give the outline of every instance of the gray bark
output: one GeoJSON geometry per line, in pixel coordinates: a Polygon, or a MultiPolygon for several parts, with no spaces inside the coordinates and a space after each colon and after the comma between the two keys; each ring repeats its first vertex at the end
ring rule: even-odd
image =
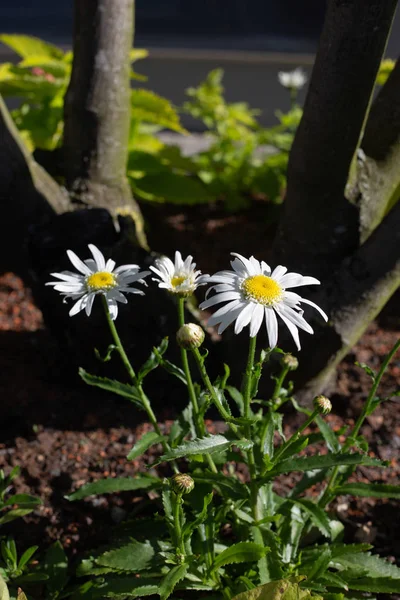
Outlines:
{"type": "Polygon", "coordinates": [[[121,211],[132,216],[138,226],[138,235],[144,243],[140,211],[132,196],[126,173],[130,119],[130,60],[129,53],[132,46],[134,29],[134,0],[120,0],[113,2],[106,0],[75,0],[74,60],[70,84],[66,94],[64,111],[65,117],[64,151],[66,182],[73,200],[88,207],[102,207],[108,209],[114,216],[121,211]]]}
{"type": "Polygon", "coordinates": [[[291,267],[313,272],[318,277],[328,275],[344,258],[355,250],[359,244],[358,211],[343,195],[352,158],[357,146],[364,119],[398,0],[330,0],[313,71],[302,120],[298,129],[290,156],[288,171],[288,184],[284,216],[282,220],[275,248],[275,258],[291,267]]]}

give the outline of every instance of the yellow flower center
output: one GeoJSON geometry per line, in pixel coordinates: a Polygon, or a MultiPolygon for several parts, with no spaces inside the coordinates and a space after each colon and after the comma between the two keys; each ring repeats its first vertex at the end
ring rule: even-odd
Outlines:
{"type": "Polygon", "coordinates": [[[181,285],[186,279],[186,277],[184,276],[175,276],[171,279],[171,283],[174,288],[175,288],[181,285]]]}
{"type": "Polygon", "coordinates": [[[273,279],[264,275],[258,275],[247,278],[242,285],[242,289],[246,298],[251,299],[261,304],[270,306],[281,299],[283,290],[279,284],[273,279]]]}
{"type": "Polygon", "coordinates": [[[86,284],[89,289],[94,291],[103,290],[107,290],[112,288],[116,286],[117,284],[115,276],[109,272],[98,272],[89,276],[86,281],[86,284]]]}

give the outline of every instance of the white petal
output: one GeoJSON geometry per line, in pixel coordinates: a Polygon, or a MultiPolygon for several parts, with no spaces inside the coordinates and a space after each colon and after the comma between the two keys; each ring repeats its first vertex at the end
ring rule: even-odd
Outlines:
{"type": "Polygon", "coordinates": [[[88,267],[91,271],[93,273],[95,273],[97,271],[98,271],[97,265],[94,259],[90,258],[85,260],[84,261],[84,262],[88,267]]]}
{"type": "Polygon", "coordinates": [[[264,314],[264,308],[261,304],[256,304],[256,308],[254,310],[251,321],[250,322],[250,337],[254,337],[258,332],[261,326],[263,320],[264,314]]]}
{"type": "Polygon", "coordinates": [[[261,261],[261,264],[262,274],[267,274],[265,275],[269,276],[271,272],[271,269],[269,265],[263,261],[261,261]]]}
{"type": "Polygon", "coordinates": [[[230,302],[217,310],[209,319],[208,322],[209,325],[214,325],[220,322],[222,316],[234,309],[240,304],[239,300],[232,300],[234,301],[230,302]]]}
{"type": "Polygon", "coordinates": [[[238,316],[235,325],[235,333],[237,334],[241,332],[245,326],[247,326],[250,322],[254,311],[257,305],[251,302],[252,303],[248,303],[238,316]]]}
{"type": "Polygon", "coordinates": [[[67,254],[71,262],[79,272],[85,275],[90,275],[93,273],[92,272],[89,268],[73,251],[69,250],[67,250],[67,254]]]}
{"type": "Polygon", "coordinates": [[[283,276],[287,272],[287,268],[281,265],[278,265],[273,271],[270,277],[278,282],[279,282],[283,276]]]}
{"type": "Polygon", "coordinates": [[[328,321],[328,317],[324,311],[317,305],[313,302],[309,300],[303,298],[302,297],[300,301],[303,303],[305,303],[315,308],[321,315],[326,322],[328,321]]]}
{"type": "Polygon", "coordinates": [[[181,254],[179,251],[176,251],[175,254],[175,270],[179,270],[182,268],[183,264],[183,262],[181,254]]]}
{"type": "Polygon", "coordinates": [[[93,293],[88,295],[87,302],[85,308],[85,309],[87,316],[90,316],[94,300],[95,296],[93,293]]]}
{"type": "Polygon", "coordinates": [[[225,330],[238,316],[246,306],[246,304],[241,302],[238,306],[225,315],[221,321],[218,331],[219,334],[222,334],[225,330]]]}
{"type": "Polygon", "coordinates": [[[134,273],[129,273],[129,272],[121,274],[118,279],[119,282],[123,285],[141,280],[151,274],[150,271],[144,271],[142,272],[138,271],[134,273]]]}
{"type": "Polygon", "coordinates": [[[279,307],[276,307],[275,309],[280,317],[286,325],[288,328],[295,342],[297,349],[300,350],[301,348],[300,344],[299,333],[297,328],[295,324],[286,317],[279,309],[279,307]]]}
{"type": "Polygon", "coordinates": [[[110,259],[108,259],[105,265],[105,271],[112,272],[116,264],[114,260],[110,259]]]}
{"type": "MultiPolygon", "coordinates": [[[[232,256],[236,256],[243,264],[249,275],[257,275],[253,265],[249,259],[236,252],[231,252],[232,256]]],[[[243,267],[240,268],[240,267],[235,260],[231,262],[232,267],[236,270],[234,266],[233,267],[234,263],[238,268],[239,270],[243,270],[243,267]]]]}
{"type": "Polygon", "coordinates": [[[299,286],[320,284],[320,281],[313,277],[307,276],[303,276],[299,274],[295,273],[288,273],[282,277],[279,283],[285,288],[299,287],[299,286]]]}
{"type": "Polygon", "coordinates": [[[236,291],[228,291],[216,295],[200,304],[199,308],[203,310],[221,302],[229,301],[231,300],[238,299],[242,296],[236,291]]]}
{"type": "Polygon", "coordinates": [[[51,273],[50,275],[64,281],[69,282],[73,282],[82,281],[84,280],[83,276],[72,272],[66,271],[64,271],[60,273],[51,273]]]}
{"type": "Polygon", "coordinates": [[[109,312],[112,320],[114,320],[117,318],[118,312],[118,306],[116,301],[112,299],[107,299],[107,303],[109,312]]]}
{"type": "Polygon", "coordinates": [[[123,273],[123,272],[128,270],[128,271],[132,270],[134,271],[139,270],[139,266],[136,264],[125,264],[127,265],[122,265],[118,267],[114,270],[114,273],[117,274],[123,273]]]}
{"type": "Polygon", "coordinates": [[[256,274],[261,274],[262,271],[260,263],[254,256],[251,256],[249,260],[252,265],[254,270],[256,274]]]}
{"type": "Polygon", "coordinates": [[[109,291],[105,294],[108,301],[109,300],[113,300],[118,301],[124,304],[126,304],[128,301],[124,295],[117,289],[114,289],[109,291]]]}
{"type": "Polygon", "coordinates": [[[85,286],[80,283],[75,284],[71,283],[59,283],[57,282],[54,286],[54,290],[64,293],[72,293],[81,294],[86,292],[86,290],[85,286]]]}
{"type": "Polygon", "coordinates": [[[314,333],[312,328],[305,320],[302,315],[297,312],[292,308],[282,303],[279,307],[281,315],[283,314],[292,322],[298,327],[311,334],[314,333]]]}
{"type": "Polygon", "coordinates": [[[270,348],[275,348],[277,344],[278,336],[278,326],[277,319],[275,313],[273,309],[269,307],[265,307],[265,313],[266,325],[270,348]]]}
{"type": "Polygon", "coordinates": [[[236,287],[232,284],[227,284],[223,283],[225,284],[218,284],[209,288],[206,292],[205,297],[207,298],[209,294],[212,290],[217,293],[228,291],[235,291],[236,287]]]}
{"type": "Polygon", "coordinates": [[[105,267],[105,260],[103,255],[99,249],[94,245],[89,243],[88,247],[91,252],[96,263],[97,269],[100,271],[104,271],[105,267]]]}
{"type": "Polygon", "coordinates": [[[71,316],[71,317],[75,315],[79,312],[84,309],[87,301],[87,295],[84,295],[75,303],[69,312],[69,316],[71,316]]]}

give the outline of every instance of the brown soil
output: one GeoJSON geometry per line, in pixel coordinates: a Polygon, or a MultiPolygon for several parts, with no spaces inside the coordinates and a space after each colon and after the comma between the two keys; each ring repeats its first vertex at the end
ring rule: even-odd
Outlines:
{"type": "MultiPolygon", "coordinates": [[[[44,503],[34,513],[5,527],[2,533],[14,532],[20,549],[34,543],[48,544],[59,538],[71,555],[106,540],[114,525],[128,513],[137,500],[127,493],[91,498],[83,502],[70,503],[63,497],[86,482],[109,476],[135,475],[153,460],[152,454],[143,461],[127,461],[126,456],[137,438],[149,427],[127,401],[87,388],[77,377],[66,380],[59,349],[44,325],[39,309],[34,305],[30,291],[16,274],[7,271],[0,278],[0,364],[1,380],[0,467],[7,472],[16,464],[22,468],[14,486],[16,492],[27,492],[40,496],[44,503]]],[[[226,263],[234,239],[241,241],[234,247],[245,254],[261,254],[271,233],[271,224],[260,225],[258,218],[209,211],[206,222],[203,208],[191,221],[183,211],[169,209],[165,212],[162,227],[155,226],[154,208],[145,210],[150,219],[149,236],[153,249],[169,253],[176,247],[196,255],[200,247],[207,248],[207,262],[202,267],[206,273],[220,268],[226,263]]],[[[374,369],[378,369],[387,353],[398,339],[400,331],[398,313],[392,311],[370,326],[352,352],[339,367],[336,393],[332,397],[334,412],[327,417],[335,429],[354,422],[369,391],[371,381],[360,368],[354,365],[355,361],[366,363],[374,369]]],[[[336,507],[339,516],[347,525],[348,539],[372,542],[379,553],[393,561],[400,560],[400,535],[399,506],[393,501],[360,498],[342,497],[336,507]]],[[[400,406],[397,398],[386,402],[369,418],[362,431],[375,455],[391,463],[386,470],[367,468],[358,469],[356,478],[360,480],[399,484],[400,406]]],[[[400,356],[396,355],[382,380],[380,396],[388,396],[400,387],[400,356]]],[[[164,406],[158,413],[159,421],[168,427],[173,416],[173,408],[164,406]]],[[[277,483],[277,492],[284,493],[294,482],[288,477],[284,477],[277,483]]],[[[288,413],[286,423],[288,431],[293,430],[301,417],[288,413]]],[[[210,430],[220,425],[209,421],[210,430]]]]}

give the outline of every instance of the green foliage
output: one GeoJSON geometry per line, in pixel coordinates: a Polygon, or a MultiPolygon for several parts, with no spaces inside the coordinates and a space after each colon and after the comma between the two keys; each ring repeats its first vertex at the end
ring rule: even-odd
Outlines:
{"type": "Polygon", "coordinates": [[[210,148],[192,158],[198,169],[198,175],[209,188],[211,196],[224,200],[228,210],[236,210],[248,206],[250,196],[260,196],[272,203],[281,203],[286,183],[286,174],[288,155],[293,139],[294,133],[301,117],[301,111],[297,106],[287,115],[277,113],[280,124],[270,129],[262,129],[255,118],[260,112],[249,108],[246,103],[227,103],[224,98],[222,82],[223,72],[220,68],[210,72],[205,80],[196,88],[188,88],[187,93],[189,100],[184,105],[183,109],[193,117],[202,121],[209,131],[211,142],[210,148]]]}
{"type": "Polygon", "coordinates": [[[66,497],[68,500],[73,501],[82,499],[92,495],[105,494],[123,491],[130,491],[148,489],[152,489],[160,485],[159,479],[148,476],[141,476],[143,477],[131,478],[114,478],[104,479],[91,483],[86,484],[78,490],[66,497]]]}
{"type": "MultiPolygon", "coordinates": [[[[245,103],[226,103],[222,83],[223,71],[218,69],[211,72],[200,86],[186,90],[189,100],[184,104],[183,111],[202,121],[207,128],[211,143],[209,149],[191,158],[184,157],[177,146],[167,146],[156,137],[158,131],[165,128],[183,134],[187,133],[181,124],[178,110],[166,99],[147,89],[134,87],[131,92],[131,120],[127,174],[135,195],[144,201],[188,205],[207,203],[222,199],[228,209],[233,211],[249,206],[251,199],[256,197],[273,204],[281,204],[285,190],[288,155],[301,115],[301,109],[295,105],[288,114],[277,113],[278,125],[265,130],[256,122],[259,111],[252,109],[245,103]]],[[[12,111],[12,116],[29,151],[36,149],[54,150],[62,145],[64,124],[63,113],[64,97],[69,84],[72,67],[72,53],[34,37],[19,35],[0,35],[0,41],[15,51],[21,59],[16,65],[10,63],[0,64],[0,93],[7,97],[20,98],[20,105],[12,111]]],[[[130,54],[132,63],[147,57],[147,50],[133,48],[130,54]]],[[[131,79],[143,81],[147,78],[131,70],[131,79]]]]}
{"type": "MultiPolygon", "coordinates": [[[[400,569],[370,552],[370,544],[343,544],[344,526],[327,511],[327,506],[335,496],[348,493],[388,498],[399,498],[399,487],[382,484],[363,484],[347,481],[357,465],[386,466],[383,462],[369,456],[367,442],[359,443],[359,429],[364,418],[380,404],[377,386],[390,359],[398,348],[398,343],[373,378],[373,386],[359,420],[341,444],[337,437],[344,432],[333,432],[321,414],[294,405],[304,415],[305,425],[287,439],[283,434],[283,416],[279,409],[290,397],[291,384],[284,382],[290,371],[281,362],[281,373],[274,376],[275,386],[273,397],[268,400],[258,398],[258,386],[263,364],[272,353],[263,350],[240,391],[229,384],[230,368],[212,384],[205,374],[207,352],[193,351],[207,389],[207,395],[197,384],[195,391],[201,410],[195,411],[190,402],[174,424],[168,437],[149,431],[135,445],[129,456],[137,457],[157,442],[164,444],[163,454],[152,464],[169,463],[176,469],[184,464],[190,492],[157,478],[125,480],[121,487],[115,479],[88,484],[69,498],[82,498],[93,492],[102,493],[120,489],[141,489],[143,494],[151,490],[153,496],[147,500],[154,508],[153,528],[145,522],[143,529],[124,528],[124,538],[113,542],[110,548],[95,553],[78,567],[77,575],[87,579],[84,597],[134,597],[157,594],[164,599],[181,590],[209,593],[209,598],[236,598],[240,600],[307,598],[342,600],[360,592],[393,593],[399,589],[400,569]],[[198,436],[199,420],[203,418],[212,401],[226,422],[226,432],[198,436]],[[285,498],[273,492],[273,482],[281,473],[303,472],[302,478],[285,498]],[[236,466],[240,463],[250,464],[251,481],[247,485],[239,478],[236,466]],[[326,444],[323,452],[304,455],[306,447],[317,444],[326,444]],[[303,434],[305,427],[313,421],[321,433],[303,434]],[[317,482],[325,487],[318,498],[309,492],[317,482]],[[250,410],[246,410],[247,394],[250,394],[250,410]],[[260,405],[267,408],[266,415],[259,409],[260,405]],[[240,417],[231,416],[238,408],[240,417]],[[137,481],[137,487],[124,486],[137,481]],[[141,573],[136,581],[130,576],[141,573]],[[114,487],[108,488],[109,481],[114,482],[114,487]]],[[[167,361],[167,343],[165,339],[158,348],[154,348],[148,361],[139,369],[141,385],[154,368],[161,367],[175,375],[178,367],[167,361]]],[[[178,377],[188,383],[185,373],[178,377]]]]}
{"type": "Polygon", "coordinates": [[[27,494],[18,494],[10,495],[9,493],[12,488],[14,478],[18,476],[20,472],[20,468],[15,466],[7,477],[2,469],[0,469],[0,527],[5,524],[27,515],[37,508],[42,503],[40,499],[34,496],[27,494]]]}

